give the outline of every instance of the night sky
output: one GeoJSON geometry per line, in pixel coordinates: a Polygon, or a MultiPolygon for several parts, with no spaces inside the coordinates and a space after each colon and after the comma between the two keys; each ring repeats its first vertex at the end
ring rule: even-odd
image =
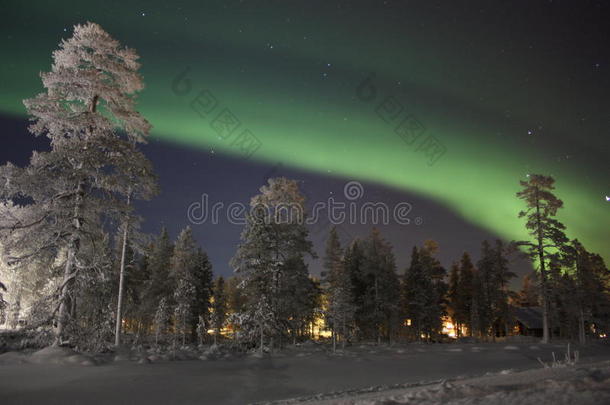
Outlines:
{"type": "MultiPolygon", "coordinates": [[[[610,4],[606,2],[568,1],[465,2],[411,1],[192,1],[70,2],[4,2],[0,19],[0,132],[3,138],[0,162],[26,163],[33,148],[44,148],[46,143],[27,134],[24,100],[43,90],[37,72],[50,70],[51,54],[61,39],[71,36],[73,24],[94,21],[125,45],[139,52],[146,89],[141,93],[139,109],[154,126],[152,140],[143,148],[158,172],[162,193],[152,201],[138,204],[145,231],[156,232],[165,224],[173,236],[189,222],[186,209],[206,192],[210,202],[248,202],[268,177],[285,176],[299,180],[310,204],[333,197],[345,203],[344,186],[348,181],[360,181],[365,193],[357,202],[380,201],[392,206],[402,201],[412,204],[410,225],[391,224],[378,226],[394,247],[401,272],[407,263],[411,247],[430,237],[440,243],[440,259],[447,266],[466,249],[476,256],[484,238],[524,239],[524,222],[516,217],[523,204],[514,195],[528,173],[552,174],[557,179],[557,194],[566,204],[558,217],[567,225],[568,237],[576,238],[610,262],[610,233],[609,130],[610,4]],[[217,124],[229,117],[235,125],[221,131],[217,124]]],[[[217,274],[230,275],[229,261],[238,243],[241,227],[222,220],[217,224],[192,224],[196,237],[211,257],[217,274]]],[[[368,234],[371,224],[341,225],[342,241],[368,234]]],[[[329,226],[323,223],[310,228],[319,255],[329,226]]],[[[514,264],[520,275],[529,270],[522,261],[514,264]]],[[[320,260],[311,263],[312,273],[320,272],[320,260]]]]}

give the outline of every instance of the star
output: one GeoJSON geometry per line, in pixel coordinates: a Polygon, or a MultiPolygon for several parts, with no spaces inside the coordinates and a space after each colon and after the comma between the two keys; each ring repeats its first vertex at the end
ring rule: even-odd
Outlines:
{"type": "Polygon", "coordinates": [[[142,17],[145,17],[146,15],[145,11],[144,13],[143,11],[141,14],[142,17]]]}
{"type": "Polygon", "coordinates": [[[609,202],[610,202],[610,196],[605,196],[606,201],[609,202]]]}

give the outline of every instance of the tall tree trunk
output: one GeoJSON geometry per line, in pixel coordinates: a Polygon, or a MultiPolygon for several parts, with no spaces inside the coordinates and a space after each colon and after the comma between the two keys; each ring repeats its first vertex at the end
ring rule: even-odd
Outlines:
{"type": "Polygon", "coordinates": [[[548,295],[546,279],[546,274],[544,254],[542,225],[540,219],[540,210],[538,193],[538,189],[536,187],[536,206],[537,228],[537,234],[538,252],[540,267],[542,306],[543,328],[543,336],[542,343],[549,343],[549,330],[548,307],[548,295]]]}
{"type": "Polygon", "coordinates": [[[578,327],[579,333],[579,343],[583,346],[586,342],[585,325],[584,316],[584,312],[582,306],[580,306],[579,311],[579,323],[578,327]]]}
{"type": "MultiPolygon", "coordinates": [[[[124,288],[125,267],[126,249],[127,245],[128,227],[129,226],[127,216],[124,223],[122,246],[120,267],[119,284],[118,298],[116,318],[115,333],[115,346],[119,346],[121,342],[122,311],[123,292],[124,288]]],[[[128,195],[127,203],[129,204],[130,199],[128,195]]]]}
{"type": "Polygon", "coordinates": [[[263,323],[264,322],[260,321],[260,354],[262,357],[263,353],[264,336],[263,327],[263,323]]]}
{"type": "Polygon", "coordinates": [[[79,234],[81,226],[81,207],[84,194],[84,181],[80,181],[77,186],[77,190],[76,197],[73,220],[74,224],[74,229],[68,247],[66,263],[64,267],[64,272],[62,284],[60,288],[59,305],[57,321],[55,332],[54,346],[59,346],[62,342],[72,309],[71,302],[72,291],[77,270],[76,267],[76,254],[78,253],[80,242],[80,238],[79,234]]]}
{"type": "MultiPolygon", "coordinates": [[[[53,345],[57,346],[61,344],[69,318],[70,314],[75,311],[74,307],[70,305],[71,294],[77,270],[76,267],[76,258],[80,245],[80,230],[82,225],[80,217],[81,213],[85,190],[85,179],[79,181],[77,186],[73,220],[74,226],[74,230],[72,234],[68,245],[67,258],[64,270],[63,282],[60,288],[60,292],[57,325],[55,329],[55,337],[53,345]]],[[[96,113],[99,96],[94,94],[88,106],[89,113],[96,113]]],[[[94,128],[90,125],[89,130],[90,135],[93,135],[94,128]]]]}

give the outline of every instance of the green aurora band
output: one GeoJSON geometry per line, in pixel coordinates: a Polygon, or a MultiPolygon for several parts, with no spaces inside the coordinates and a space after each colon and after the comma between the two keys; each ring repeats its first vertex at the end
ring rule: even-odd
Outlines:
{"type": "MultiPolygon", "coordinates": [[[[293,21],[287,39],[276,41],[280,9],[260,16],[256,30],[249,16],[222,20],[201,16],[197,24],[187,24],[183,17],[151,14],[139,19],[142,9],[125,4],[122,16],[109,16],[100,4],[66,16],[42,2],[35,12],[14,4],[8,11],[1,42],[5,60],[0,66],[0,113],[22,117],[26,116],[21,100],[42,91],[37,72],[50,70],[50,56],[61,37],[69,37],[72,24],[89,20],[99,23],[121,42],[138,50],[147,87],[140,96],[140,110],[154,126],[153,135],[162,140],[241,157],[241,152],[227,140],[219,139],[210,128],[211,118],[203,118],[189,105],[201,89],[208,89],[219,100],[219,108],[228,107],[263,143],[251,159],[264,162],[283,164],[328,175],[373,182],[419,194],[437,200],[468,221],[498,234],[508,240],[526,238],[523,221],[516,217],[523,205],[515,196],[520,180],[530,173],[552,174],[556,178],[557,194],[565,204],[559,215],[571,238],[578,238],[590,249],[610,260],[607,244],[610,230],[610,205],[604,201],[605,176],[592,173],[574,163],[560,163],[532,147],[519,136],[528,126],[506,125],[499,134],[493,118],[502,118],[507,105],[515,122],[535,123],[537,116],[553,116],[560,108],[553,90],[544,83],[530,84],[532,94],[545,94],[549,102],[518,103],[526,89],[507,90],[507,86],[484,90],[490,93],[503,92],[503,99],[482,103],[470,85],[477,77],[471,65],[439,64],[437,53],[440,46],[447,61],[457,61],[462,55],[449,45],[439,45],[446,32],[426,37],[427,47],[417,32],[396,51],[384,44],[385,34],[358,31],[349,18],[341,26],[350,28],[349,40],[359,48],[340,46],[347,38],[343,30],[331,30],[333,15],[327,15],[316,26],[316,35],[295,45],[312,28],[302,21],[293,21]],[[425,156],[404,143],[374,111],[379,102],[391,93],[448,149],[446,153],[433,167],[428,165],[425,156]],[[377,99],[367,103],[357,97],[356,87],[374,70],[377,76],[377,99]],[[173,91],[172,82],[189,67],[190,92],[182,95],[173,91]],[[460,113],[474,105],[481,120],[460,113]],[[316,73],[302,67],[307,64],[320,68],[316,73]],[[20,21],[21,14],[30,12],[27,23],[20,21]],[[243,67],[255,57],[257,64],[243,67]],[[324,71],[327,60],[333,66],[324,71]],[[342,80],[332,81],[340,72],[342,80]]],[[[491,80],[500,81],[509,68],[500,61],[491,80]]],[[[560,126],[546,125],[544,130],[561,132],[560,126]]],[[[544,67],[531,75],[543,77],[544,67]]]]}

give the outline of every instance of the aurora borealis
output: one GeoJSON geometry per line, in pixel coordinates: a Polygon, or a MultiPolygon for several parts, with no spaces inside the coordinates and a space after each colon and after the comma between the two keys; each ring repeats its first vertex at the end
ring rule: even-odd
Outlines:
{"type": "MultiPolygon", "coordinates": [[[[368,182],[419,195],[444,206],[461,219],[508,240],[525,238],[523,222],[516,217],[522,206],[515,194],[527,173],[551,174],[557,179],[557,194],[566,205],[558,217],[566,224],[568,236],[577,239],[609,261],[610,205],[604,196],[610,195],[608,152],[609,101],[607,3],[527,2],[506,3],[470,2],[465,6],[450,2],[377,1],[358,5],[354,2],[207,1],[191,2],[26,2],[13,1],[3,5],[0,41],[3,62],[0,66],[0,114],[25,119],[22,100],[41,90],[38,72],[50,69],[51,53],[76,23],[94,20],[124,44],[139,51],[146,88],[140,96],[140,111],[154,125],[154,138],[192,148],[203,156],[225,155],[244,164],[276,164],[330,178],[368,182]],[[435,165],[428,165],[425,156],[406,144],[377,113],[378,105],[389,96],[395,97],[405,114],[413,116],[425,127],[425,136],[433,135],[447,150],[435,165]],[[247,161],[229,139],[219,139],[210,126],[214,114],[227,107],[262,144],[247,161]],[[218,102],[217,110],[203,118],[190,105],[201,90],[207,90],[218,102]],[[367,102],[358,97],[357,87],[374,72],[375,99],[367,102]],[[188,69],[189,90],[179,95],[175,90],[176,77],[188,69]]],[[[459,240],[459,229],[450,229],[451,233],[459,240]]]]}

